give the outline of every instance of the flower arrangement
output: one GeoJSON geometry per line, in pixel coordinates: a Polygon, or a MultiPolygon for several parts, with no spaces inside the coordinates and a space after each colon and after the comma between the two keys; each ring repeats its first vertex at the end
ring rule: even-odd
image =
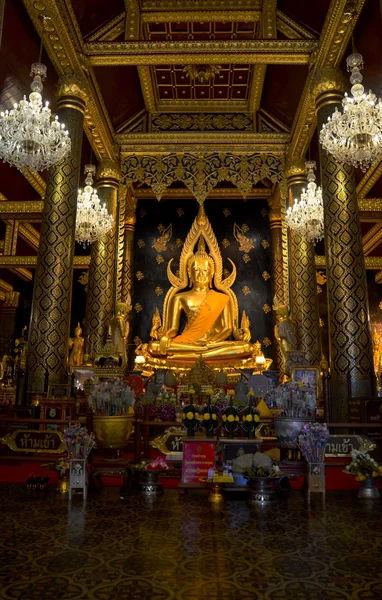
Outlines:
{"type": "Polygon", "coordinates": [[[299,446],[304,457],[309,464],[324,464],[326,446],[330,436],[326,423],[322,424],[318,423],[308,423],[303,428],[299,437],[299,446]]]}
{"type": "Polygon", "coordinates": [[[213,436],[214,430],[218,424],[218,413],[216,407],[211,404],[210,398],[208,398],[207,404],[200,408],[200,412],[199,412],[201,424],[206,430],[207,437],[213,436]]]}
{"type": "Polygon", "coordinates": [[[183,407],[182,416],[181,414],[183,424],[187,429],[187,436],[192,437],[196,428],[199,424],[199,412],[193,404],[189,404],[183,407]]]}
{"type": "Polygon", "coordinates": [[[224,428],[228,435],[228,439],[232,439],[234,433],[238,428],[240,419],[239,414],[237,408],[233,405],[235,392],[232,390],[228,390],[229,402],[229,406],[223,410],[222,419],[224,428]]]}
{"type": "Polygon", "coordinates": [[[265,399],[268,404],[274,402],[276,406],[282,409],[282,416],[297,418],[312,416],[315,414],[316,404],[316,396],[315,387],[310,384],[305,384],[302,382],[288,382],[279,386],[267,394],[265,399]]]}
{"type": "Polygon", "coordinates": [[[222,415],[225,409],[228,407],[229,403],[229,398],[222,389],[220,389],[211,396],[211,402],[215,409],[220,420],[222,417],[222,415]]]}
{"type": "Polygon", "coordinates": [[[89,434],[86,428],[81,426],[80,424],[73,424],[64,430],[64,440],[67,450],[69,459],[86,459],[95,445],[95,439],[93,433],[89,434]]]}
{"type": "Polygon", "coordinates": [[[100,416],[119,416],[131,413],[135,403],[135,395],[127,383],[120,379],[109,379],[92,387],[88,400],[89,405],[92,409],[95,415],[100,416]]]}
{"type": "Polygon", "coordinates": [[[158,456],[155,460],[149,463],[144,467],[146,470],[153,471],[159,471],[168,470],[169,468],[166,458],[162,456],[158,456]]]}
{"type": "Polygon", "coordinates": [[[243,476],[250,481],[255,479],[259,477],[270,478],[278,478],[282,476],[282,473],[278,465],[273,465],[271,469],[267,470],[263,465],[257,465],[253,464],[251,468],[246,468],[244,471],[243,476]]]}
{"type": "Polygon", "coordinates": [[[170,392],[164,387],[157,396],[156,399],[157,414],[159,418],[163,421],[176,421],[176,396],[174,392],[170,392]]]}
{"type": "Polygon", "coordinates": [[[252,402],[254,395],[253,389],[248,394],[249,398],[249,402],[248,406],[243,409],[241,413],[242,421],[242,427],[248,438],[252,439],[254,436],[254,432],[258,423],[260,422],[260,411],[253,407],[252,402]]]}
{"type": "Polygon", "coordinates": [[[351,450],[351,456],[352,460],[350,464],[345,467],[345,472],[349,474],[355,475],[357,481],[362,481],[369,477],[376,478],[382,476],[382,468],[368,453],[355,449],[351,450]]]}

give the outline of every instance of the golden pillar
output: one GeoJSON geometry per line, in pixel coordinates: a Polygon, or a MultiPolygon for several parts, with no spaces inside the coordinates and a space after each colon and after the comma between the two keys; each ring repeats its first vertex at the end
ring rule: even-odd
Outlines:
{"type": "Polygon", "coordinates": [[[20,293],[16,291],[7,291],[4,295],[4,300],[0,310],[0,361],[4,354],[11,355],[13,354],[14,344],[16,333],[16,317],[19,304],[20,293]]]}
{"type": "MultiPolygon", "coordinates": [[[[292,316],[296,332],[297,349],[304,353],[311,366],[319,366],[321,359],[320,331],[317,294],[316,271],[313,244],[308,242],[305,237],[301,236],[290,230],[290,286],[292,309],[292,316]]],[[[299,198],[303,189],[307,186],[304,161],[298,157],[288,162],[286,168],[289,196],[289,206],[292,206],[295,198],[299,198]]]]}
{"type": "Polygon", "coordinates": [[[29,392],[44,390],[46,380],[55,384],[65,382],[67,370],[67,350],[70,331],[70,323],[76,214],[86,94],[85,83],[77,76],[63,77],[59,82],[57,112],[60,121],[68,129],[71,140],[71,153],[57,165],[50,169],[48,178],[35,279],[27,358],[27,388],[29,392]]]}
{"type": "MultiPolygon", "coordinates": [[[[129,304],[133,304],[133,288],[134,278],[133,274],[134,270],[134,243],[136,216],[136,211],[137,201],[130,190],[128,189],[126,194],[125,215],[124,244],[124,250],[122,276],[121,295],[121,301],[129,304]]],[[[133,353],[129,351],[132,346],[132,329],[131,325],[132,311],[129,314],[130,329],[127,342],[128,346],[128,362],[132,367],[132,359],[133,353]]]]}
{"type": "Polygon", "coordinates": [[[112,230],[100,240],[91,245],[91,259],[89,273],[86,312],[86,328],[85,336],[87,353],[92,360],[106,341],[108,324],[114,313],[115,309],[116,274],[116,233],[118,229],[117,201],[118,195],[120,172],[118,163],[105,158],[99,165],[97,171],[97,190],[101,203],[106,205],[108,212],[113,215],[114,224],[112,230]]]}
{"type": "MultiPolygon", "coordinates": [[[[284,267],[283,248],[283,240],[282,199],[278,185],[273,194],[268,201],[270,207],[269,216],[270,220],[271,238],[272,273],[272,287],[273,303],[285,304],[289,302],[285,295],[284,267]]],[[[283,369],[283,358],[280,345],[275,338],[276,348],[274,362],[274,369],[283,369]]],[[[275,326],[277,323],[276,313],[273,312],[275,326]]]]}
{"type": "MultiPolygon", "coordinates": [[[[324,209],[327,287],[328,291],[330,359],[334,421],[348,421],[347,386],[347,379],[350,375],[353,396],[369,396],[371,392],[371,373],[373,362],[371,337],[369,319],[368,294],[356,190],[354,167],[338,164],[333,157],[320,147],[321,179],[324,209]]],[[[319,72],[315,79],[315,91],[318,129],[320,129],[337,107],[341,108],[344,86],[343,76],[338,70],[329,68],[319,72]]]]}

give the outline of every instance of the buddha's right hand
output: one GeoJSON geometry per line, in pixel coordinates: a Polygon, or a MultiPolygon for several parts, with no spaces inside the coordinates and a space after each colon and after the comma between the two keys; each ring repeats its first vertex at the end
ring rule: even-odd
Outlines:
{"type": "Polygon", "coordinates": [[[167,336],[163,336],[160,338],[159,345],[159,353],[162,355],[167,355],[167,351],[169,346],[170,341],[168,337],[167,336]]]}

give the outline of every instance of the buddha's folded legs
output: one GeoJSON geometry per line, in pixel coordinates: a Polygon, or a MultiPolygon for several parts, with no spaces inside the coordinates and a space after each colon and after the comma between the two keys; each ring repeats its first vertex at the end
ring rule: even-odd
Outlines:
{"type": "MultiPolygon", "coordinates": [[[[233,358],[247,358],[251,356],[253,352],[253,345],[249,343],[232,341],[224,342],[210,343],[207,345],[191,344],[171,342],[167,352],[166,356],[172,359],[183,358],[187,356],[194,356],[196,360],[200,355],[210,358],[216,357],[233,358]]],[[[147,349],[150,354],[154,356],[164,356],[159,354],[159,342],[152,341],[148,344],[147,349]]]]}

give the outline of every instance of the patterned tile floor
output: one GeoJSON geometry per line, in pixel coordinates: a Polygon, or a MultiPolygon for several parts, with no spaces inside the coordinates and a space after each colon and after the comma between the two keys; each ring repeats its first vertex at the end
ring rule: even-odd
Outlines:
{"type": "Polygon", "coordinates": [[[382,501],[359,501],[353,492],[327,494],[325,510],[316,497],[308,510],[300,493],[295,492],[282,503],[271,507],[250,509],[242,499],[227,501],[221,510],[212,510],[205,494],[181,496],[176,490],[168,490],[158,499],[152,500],[138,494],[121,501],[118,488],[105,488],[100,494],[90,496],[85,506],[80,496],[75,496],[70,507],[67,497],[57,496],[53,491],[42,497],[28,496],[18,484],[0,484],[0,599],[5,600],[171,600],[330,600],[376,600],[382,598],[382,501]]]}

